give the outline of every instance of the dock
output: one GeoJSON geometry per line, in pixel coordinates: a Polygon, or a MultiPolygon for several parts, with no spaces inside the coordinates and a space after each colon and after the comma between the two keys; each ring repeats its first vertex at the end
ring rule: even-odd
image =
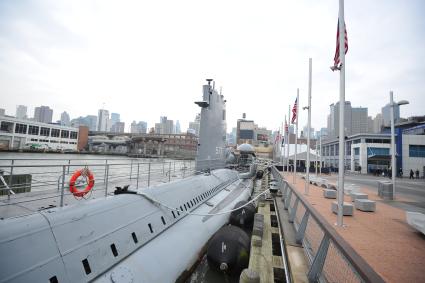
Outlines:
{"type": "Polygon", "coordinates": [[[276,195],[259,200],[255,222],[261,222],[258,218],[263,218],[263,226],[254,224],[249,269],[251,277],[249,282],[314,282],[318,281],[329,282],[425,282],[425,273],[422,268],[425,261],[425,236],[407,224],[405,211],[386,203],[376,192],[360,187],[354,195],[344,195],[344,202],[353,205],[352,216],[344,216],[344,227],[336,227],[336,215],[332,210],[332,203],[335,199],[323,197],[325,188],[317,184],[309,184],[308,194],[305,194],[305,181],[300,174],[293,183],[293,173],[280,172],[272,166],[272,173],[261,180],[261,189],[270,188],[270,181],[275,182],[280,191],[276,195]],[[355,208],[353,198],[362,196],[367,195],[369,200],[376,203],[375,211],[363,211],[355,208]],[[280,236],[282,255],[276,256],[276,235],[280,236]],[[262,228],[262,237],[258,236],[258,227],[262,228]],[[258,281],[252,280],[258,277],[258,281]]]}

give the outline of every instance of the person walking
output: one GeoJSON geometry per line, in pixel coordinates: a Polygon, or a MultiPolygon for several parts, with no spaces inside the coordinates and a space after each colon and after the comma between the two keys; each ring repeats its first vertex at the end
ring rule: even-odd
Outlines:
{"type": "Polygon", "coordinates": [[[419,171],[417,168],[415,172],[416,176],[416,179],[419,179],[419,171]]]}
{"type": "Polygon", "coordinates": [[[411,168],[410,173],[409,179],[414,179],[414,173],[412,169],[411,168]]]}

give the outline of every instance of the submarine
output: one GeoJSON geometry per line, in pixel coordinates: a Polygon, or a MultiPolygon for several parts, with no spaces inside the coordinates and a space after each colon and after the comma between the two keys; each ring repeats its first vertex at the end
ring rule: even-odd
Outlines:
{"type": "Polygon", "coordinates": [[[229,222],[230,213],[240,208],[234,206],[242,201],[246,206],[252,193],[253,181],[257,173],[254,158],[249,165],[244,164],[245,172],[227,168],[226,164],[236,159],[225,146],[226,124],[226,100],[215,89],[211,79],[203,86],[202,101],[195,102],[201,109],[200,135],[196,160],[196,174],[187,178],[146,188],[138,188],[120,191],[118,194],[99,199],[94,199],[63,207],[57,207],[40,211],[27,215],[0,220],[0,282],[131,282],[179,282],[185,279],[192,268],[202,256],[208,242],[219,229],[229,222]]]}

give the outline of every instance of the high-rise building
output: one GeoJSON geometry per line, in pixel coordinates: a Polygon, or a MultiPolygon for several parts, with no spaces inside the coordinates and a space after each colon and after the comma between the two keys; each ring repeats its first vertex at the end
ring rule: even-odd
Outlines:
{"type": "Polygon", "coordinates": [[[116,113],[111,113],[111,125],[112,127],[115,123],[120,122],[120,114],[116,113]]]}
{"type": "Polygon", "coordinates": [[[65,111],[61,114],[60,124],[63,126],[70,126],[70,118],[69,114],[65,111]]]}
{"type": "MultiPolygon", "coordinates": [[[[344,135],[346,136],[361,133],[368,133],[368,109],[363,107],[352,107],[351,102],[347,101],[345,102],[344,117],[344,135]]],[[[339,136],[339,118],[340,106],[339,102],[330,105],[330,113],[327,120],[328,134],[329,137],[335,137],[339,136]]]]}
{"type": "MultiPolygon", "coordinates": [[[[391,125],[391,107],[389,103],[382,107],[381,111],[382,115],[383,122],[383,126],[388,127],[392,126],[391,125]]],[[[400,109],[398,104],[397,103],[394,107],[394,121],[395,123],[399,122],[400,118],[400,109]]]]}
{"type": "Polygon", "coordinates": [[[16,110],[16,115],[15,113],[16,118],[21,119],[26,119],[28,118],[27,113],[27,106],[21,105],[17,105],[16,110]]]}
{"type": "MultiPolygon", "coordinates": [[[[313,139],[315,138],[315,132],[313,127],[310,127],[310,138],[313,139]]],[[[308,131],[308,126],[304,126],[303,129],[303,133],[304,137],[306,137],[307,139],[308,131]]]]}
{"type": "Polygon", "coordinates": [[[39,122],[48,123],[52,123],[53,110],[48,106],[39,106],[41,107],[36,107],[34,113],[34,120],[39,122]]]}
{"type": "Polygon", "coordinates": [[[181,133],[181,129],[179,120],[177,120],[175,125],[175,129],[174,133],[176,134],[180,134],[181,133]]]}
{"type": "Polygon", "coordinates": [[[142,134],[146,134],[147,132],[147,122],[141,121],[140,120],[137,124],[136,121],[133,121],[131,124],[131,133],[142,134]]]}
{"type": "Polygon", "coordinates": [[[70,121],[71,126],[74,127],[84,126],[88,127],[90,131],[96,131],[97,129],[97,116],[93,115],[89,115],[85,117],[83,117],[81,116],[70,121]]]}
{"type": "Polygon", "coordinates": [[[116,133],[124,133],[125,125],[125,123],[123,122],[116,122],[112,125],[111,129],[111,132],[116,133]]]}
{"type": "Polygon", "coordinates": [[[379,112],[373,120],[373,133],[380,133],[382,129],[383,125],[383,120],[381,112],[380,114],[379,112]]]}
{"type": "Polygon", "coordinates": [[[199,136],[200,120],[200,113],[198,113],[195,118],[195,121],[193,122],[189,122],[189,130],[193,130],[196,135],[199,136]]]}
{"type": "Polygon", "coordinates": [[[99,109],[98,114],[97,127],[97,131],[101,131],[105,132],[108,131],[109,125],[109,111],[104,109],[99,109]]]}
{"type": "Polygon", "coordinates": [[[155,123],[155,133],[158,134],[173,134],[174,132],[174,125],[173,120],[168,120],[166,116],[161,116],[160,119],[160,123],[155,123]]]}
{"type": "Polygon", "coordinates": [[[351,131],[350,135],[352,135],[362,133],[367,133],[369,132],[368,123],[368,108],[360,107],[353,107],[352,110],[352,118],[351,131]]]}

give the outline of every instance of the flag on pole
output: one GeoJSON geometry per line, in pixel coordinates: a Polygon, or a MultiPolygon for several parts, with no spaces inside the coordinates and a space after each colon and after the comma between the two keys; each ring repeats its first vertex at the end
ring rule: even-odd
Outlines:
{"type": "MultiPolygon", "coordinates": [[[[340,55],[339,51],[340,47],[339,30],[339,22],[338,20],[337,29],[336,47],[334,59],[334,64],[331,68],[332,71],[339,70],[340,70],[341,66],[340,65],[340,55]]],[[[348,50],[348,39],[345,22],[344,23],[344,38],[345,54],[347,54],[348,50]]]]}
{"type": "Polygon", "coordinates": [[[285,134],[288,134],[289,131],[288,124],[285,116],[285,129],[284,127],[285,131],[285,134]]]}
{"type": "Polygon", "coordinates": [[[276,136],[275,139],[275,144],[279,143],[279,142],[281,138],[280,131],[278,131],[276,136]]]}
{"type": "Polygon", "coordinates": [[[295,124],[295,122],[297,118],[297,109],[298,109],[297,105],[297,101],[298,97],[295,101],[294,105],[292,109],[292,116],[291,123],[294,124],[295,124]]]}

